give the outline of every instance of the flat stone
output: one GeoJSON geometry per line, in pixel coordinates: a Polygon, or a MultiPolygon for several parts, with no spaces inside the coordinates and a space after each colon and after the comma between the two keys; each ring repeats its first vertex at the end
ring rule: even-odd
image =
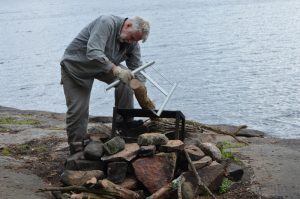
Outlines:
{"type": "Polygon", "coordinates": [[[139,152],[139,156],[144,157],[149,156],[153,156],[155,154],[156,150],[156,146],[154,145],[149,145],[147,146],[141,146],[139,152]]]}
{"type": "Polygon", "coordinates": [[[234,181],[238,181],[241,180],[242,177],[244,173],[243,168],[239,165],[235,163],[232,162],[228,164],[225,170],[225,176],[229,179],[234,181]]]}
{"type": "Polygon", "coordinates": [[[162,152],[175,152],[182,151],[184,148],[184,143],[180,140],[169,140],[167,143],[167,144],[159,146],[159,149],[158,150],[162,152]]]}
{"type": "Polygon", "coordinates": [[[84,155],[87,160],[100,160],[103,154],[103,143],[100,141],[92,141],[85,147],[84,151],[84,155]]]}
{"type": "Polygon", "coordinates": [[[89,180],[93,177],[98,178],[96,179],[101,179],[105,176],[104,175],[103,171],[99,170],[83,171],[77,171],[69,170],[65,170],[61,175],[61,182],[68,186],[77,185],[83,185],[89,180]]]}
{"type": "Polygon", "coordinates": [[[104,143],[103,148],[104,146],[105,151],[108,155],[112,155],[118,153],[118,152],[123,150],[125,146],[125,140],[118,136],[116,137],[115,137],[108,141],[104,143]]]}
{"type": "Polygon", "coordinates": [[[195,145],[187,145],[186,144],[185,149],[189,155],[192,161],[195,161],[199,160],[205,156],[205,154],[200,148],[195,145]]]}
{"type": "Polygon", "coordinates": [[[96,161],[86,160],[70,160],[65,163],[65,168],[68,170],[86,170],[84,171],[91,170],[103,170],[105,166],[104,162],[103,162],[100,160],[96,161]]]}
{"type": "Polygon", "coordinates": [[[132,164],[136,176],[139,181],[143,183],[146,188],[152,193],[156,192],[158,190],[165,185],[171,182],[174,176],[174,173],[176,164],[176,160],[177,158],[176,153],[160,153],[150,157],[146,157],[140,158],[134,161],[132,164]]]}
{"type": "Polygon", "coordinates": [[[130,161],[136,157],[138,155],[139,149],[140,148],[138,144],[134,143],[129,143],[131,144],[125,144],[125,149],[115,154],[108,156],[104,156],[100,159],[105,162],[120,161],[130,161]]]}
{"type": "Polygon", "coordinates": [[[201,143],[199,146],[204,153],[212,157],[212,159],[218,161],[219,163],[222,159],[221,151],[219,149],[215,144],[206,142],[207,143],[201,143]]]}
{"type": "Polygon", "coordinates": [[[108,163],[107,168],[107,179],[113,182],[114,183],[120,183],[124,181],[125,180],[128,164],[127,162],[110,162],[112,163],[108,163]]]}
{"type": "Polygon", "coordinates": [[[139,135],[138,140],[138,144],[142,146],[153,145],[163,145],[167,144],[168,140],[168,139],[164,134],[158,133],[146,133],[139,135]]]}
{"type": "MultiPolygon", "coordinates": [[[[213,159],[209,156],[206,156],[202,158],[201,159],[196,161],[192,161],[192,163],[196,169],[200,169],[211,164],[212,160],[213,159]]],[[[188,167],[191,172],[192,170],[190,164],[189,167],[188,167]]]]}

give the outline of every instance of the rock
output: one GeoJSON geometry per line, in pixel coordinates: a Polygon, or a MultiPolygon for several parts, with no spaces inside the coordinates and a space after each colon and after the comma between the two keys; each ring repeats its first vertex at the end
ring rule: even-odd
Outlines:
{"type": "Polygon", "coordinates": [[[216,161],[212,161],[210,165],[211,166],[219,165],[221,164],[216,161]]]}
{"type": "Polygon", "coordinates": [[[95,141],[95,137],[97,140],[102,139],[109,139],[111,136],[111,128],[106,125],[102,124],[96,124],[98,125],[89,126],[88,131],[88,136],[89,134],[93,141],[94,139],[95,141]]]}
{"type": "Polygon", "coordinates": [[[105,162],[120,161],[130,161],[135,158],[138,154],[139,148],[140,148],[138,144],[134,143],[129,143],[131,144],[125,144],[125,149],[113,155],[108,156],[104,156],[100,159],[105,162]]]}
{"type": "Polygon", "coordinates": [[[193,177],[189,175],[190,179],[187,179],[183,173],[182,185],[181,183],[181,189],[182,199],[192,199],[196,198],[196,195],[198,195],[198,190],[199,190],[196,178],[193,178],[193,177]]]}
{"type": "Polygon", "coordinates": [[[100,141],[92,141],[85,147],[84,152],[84,157],[89,160],[100,160],[103,153],[103,143],[100,141]]]}
{"type": "Polygon", "coordinates": [[[184,139],[184,144],[187,145],[197,145],[199,141],[196,139],[189,137],[188,137],[184,139]]]}
{"type": "Polygon", "coordinates": [[[119,185],[127,189],[133,190],[137,189],[138,185],[138,181],[137,180],[134,176],[129,176],[131,177],[126,177],[123,182],[118,184],[119,185]]]}
{"type": "Polygon", "coordinates": [[[196,161],[199,160],[205,156],[204,152],[198,147],[194,145],[188,145],[184,147],[186,148],[185,149],[189,155],[192,161],[196,161]]]}
{"type": "MultiPolygon", "coordinates": [[[[200,169],[211,164],[212,160],[213,159],[209,156],[206,156],[202,158],[201,159],[196,161],[192,161],[192,162],[196,169],[200,169]]],[[[190,171],[192,171],[191,166],[190,168],[190,164],[188,167],[190,171]]]]}
{"type": "Polygon", "coordinates": [[[123,182],[126,176],[126,175],[128,164],[127,162],[112,162],[107,165],[107,179],[113,182],[114,183],[119,183],[123,182]]]}
{"type": "Polygon", "coordinates": [[[222,183],[223,178],[225,173],[224,166],[220,164],[221,165],[209,166],[205,167],[199,170],[197,170],[199,175],[203,181],[208,187],[211,191],[217,191],[222,183]]]}
{"type": "Polygon", "coordinates": [[[146,157],[135,160],[132,164],[136,176],[138,180],[142,182],[147,189],[152,193],[156,192],[158,190],[165,185],[171,182],[174,176],[174,174],[176,163],[176,153],[160,153],[150,157],[146,157]]]}
{"type": "Polygon", "coordinates": [[[141,146],[139,152],[139,156],[144,157],[149,156],[153,156],[155,154],[156,150],[156,146],[154,145],[149,145],[147,146],[141,146]]]}
{"type": "Polygon", "coordinates": [[[221,152],[218,147],[214,144],[213,143],[209,143],[205,142],[207,143],[201,143],[199,147],[200,147],[202,151],[203,150],[204,153],[210,156],[215,160],[219,162],[223,159],[222,158],[221,152]]]}
{"type": "Polygon", "coordinates": [[[162,152],[175,152],[182,151],[184,148],[184,143],[180,140],[169,140],[167,143],[167,144],[159,146],[159,149],[158,150],[162,152]]]}
{"type": "Polygon", "coordinates": [[[66,161],[79,160],[84,160],[85,159],[84,154],[84,152],[82,151],[80,152],[76,152],[78,153],[72,154],[72,155],[68,157],[66,161]]]}
{"type": "Polygon", "coordinates": [[[155,145],[163,145],[167,144],[168,140],[168,139],[164,134],[158,133],[146,133],[139,135],[138,139],[138,143],[140,146],[155,145]]]}
{"type": "Polygon", "coordinates": [[[107,154],[111,155],[115,154],[120,151],[124,149],[125,147],[125,142],[121,137],[117,136],[118,137],[115,137],[105,143],[104,144],[103,146],[107,154]]]}
{"type": "MultiPolygon", "coordinates": [[[[205,167],[199,170],[197,170],[200,177],[205,185],[212,191],[217,191],[222,182],[224,174],[224,166],[220,164],[221,165],[209,166],[205,167]]],[[[184,181],[182,185],[182,194],[185,190],[187,196],[182,198],[194,198],[190,196],[206,193],[205,192],[205,189],[199,187],[197,182],[197,178],[195,176],[193,172],[190,171],[188,172],[183,173],[184,181]]]]}
{"type": "Polygon", "coordinates": [[[66,169],[71,170],[86,170],[84,171],[91,170],[103,170],[105,166],[104,162],[103,162],[100,160],[96,161],[86,160],[69,160],[71,161],[66,161],[65,166],[66,169]]]}
{"type": "Polygon", "coordinates": [[[242,177],[244,173],[243,168],[239,165],[235,163],[232,162],[228,164],[225,170],[225,176],[229,179],[233,181],[237,181],[241,180],[242,177]]]}
{"type": "Polygon", "coordinates": [[[68,186],[77,185],[83,185],[89,180],[93,177],[98,178],[96,179],[101,179],[104,177],[104,173],[100,170],[83,171],[79,171],[65,170],[61,175],[61,182],[68,186]]]}

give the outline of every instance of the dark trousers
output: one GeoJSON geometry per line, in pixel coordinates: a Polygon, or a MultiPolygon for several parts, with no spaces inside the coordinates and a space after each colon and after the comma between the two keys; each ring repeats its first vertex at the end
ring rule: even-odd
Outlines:
{"type": "MultiPolygon", "coordinates": [[[[62,68],[61,71],[61,78],[65,95],[67,108],[66,119],[66,129],[68,138],[68,142],[70,145],[74,142],[82,142],[87,134],[87,129],[89,114],[89,107],[90,97],[92,86],[89,88],[83,87],[77,84],[62,68]]],[[[115,106],[119,108],[126,108],[130,109],[134,107],[133,100],[133,92],[127,84],[121,83],[115,88],[115,106]]],[[[102,73],[95,78],[96,80],[102,81],[109,84],[116,80],[112,73],[102,73]]]]}

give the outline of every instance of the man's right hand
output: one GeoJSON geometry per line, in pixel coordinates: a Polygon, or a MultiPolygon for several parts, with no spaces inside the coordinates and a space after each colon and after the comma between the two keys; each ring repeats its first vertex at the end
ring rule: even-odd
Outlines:
{"type": "Polygon", "coordinates": [[[130,80],[134,78],[134,75],[130,70],[121,68],[120,66],[114,66],[112,69],[114,76],[118,77],[121,81],[127,84],[130,80]]]}

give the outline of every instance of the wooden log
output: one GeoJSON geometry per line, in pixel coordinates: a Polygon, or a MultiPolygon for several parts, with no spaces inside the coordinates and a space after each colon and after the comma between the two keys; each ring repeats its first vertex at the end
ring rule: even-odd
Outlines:
{"type": "Polygon", "coordinates": [[[155,106],[153,102],[150,99],[147,94],[147,90],[145,86],[138,80],[136,79],[134,79],[130,81],[130,86],[133,90],[136,98],[138,102],[142,109],[144,109],[155,110],[155,106]]]}
{"type": "Polygon", "coordinates": [[[109,192],[116,193],[120,198],[125,199],[140,199],[142,198],[139,194],[135,192],[118,185],[106,179],[102,180],[99,180],[98,182],[99,186],[103,188],[107,191],[109,192]]]}

